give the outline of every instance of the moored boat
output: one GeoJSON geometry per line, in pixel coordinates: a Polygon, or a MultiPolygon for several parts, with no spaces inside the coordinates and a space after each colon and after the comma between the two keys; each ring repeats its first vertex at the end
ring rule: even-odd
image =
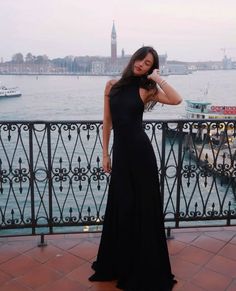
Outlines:
{"type": "Polygon", "coordinates": [[[232,106],[224,105],[222,106],[214,105],[213,106],[211,102],[199,101],[186,100],[187,105],[186,106],[185,111],[186,109],[186,116],[187,118],[196,119],[236,119],[236,106],[232,106]]]}
{"type": "Polygon", "coordinates": [[[0,86],[0,98],[3,97],[20,97],[22,95],[20,90],[16,87],[12,88],[8,88],[4,86],[0,86]]]}

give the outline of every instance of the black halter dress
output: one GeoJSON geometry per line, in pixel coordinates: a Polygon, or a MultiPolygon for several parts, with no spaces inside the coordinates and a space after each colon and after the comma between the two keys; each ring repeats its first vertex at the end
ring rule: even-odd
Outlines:
{"type": "Polygon", "coordinates": [[[114,135],[112,166],[112,170],[102,235],[96,262],[92,266],[96,273],[88,279],[95,281],[117,280],[117,288],[133,291],[170,291],[176,281],[172,275],[169,258],[164,227],[162,203],[159,187],[158,170],[155,155],[150,140],[144,131],[142,123],[144,104],[139,94],[140,78],[134,78],[130,84],[124,86],[114,95],[111,89],[110,98],[110,105],[114,135]]]}

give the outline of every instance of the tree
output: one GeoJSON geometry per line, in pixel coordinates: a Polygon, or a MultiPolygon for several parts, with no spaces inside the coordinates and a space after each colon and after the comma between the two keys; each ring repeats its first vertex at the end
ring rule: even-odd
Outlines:
{"type": "Polygon", "coordinates": [[[36,57],[35,62],[35,63],[40,64],[46,64],[48,62],[48,58],[47,55],[40,55],[36,57]]]}
{"type": "Polygon", "coordinates": [[[35,57],[36,56],[31,55],[33,54],[29,52],[29,54],[28,52],[25,58],[25,61],[28,63],[32,63],[34,61],[35,57]]]}
{"type": "Polygon", "coordinates": [[[22,53],[18,53],[14,54],[12,58],[12,62],[16,63],[17,64],[23,63],[24,62],[24,58],[22,53]]]}

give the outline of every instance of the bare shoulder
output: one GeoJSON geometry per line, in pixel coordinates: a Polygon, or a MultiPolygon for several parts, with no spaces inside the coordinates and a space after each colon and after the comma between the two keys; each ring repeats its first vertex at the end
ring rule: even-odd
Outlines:
{"type": "Polygon", "coordinates": [[[111,87],[116,83],[119,81],[116,79],[112,79],[110,80],[106,83],[106,87],[111,87]]]}
{"type": "Polygon", "coordinates": [[[110,79],[112,80],[107,81],[105,88],[105,95],[108,95],[112,87],[118,80],[114,79],[110,79]]]}

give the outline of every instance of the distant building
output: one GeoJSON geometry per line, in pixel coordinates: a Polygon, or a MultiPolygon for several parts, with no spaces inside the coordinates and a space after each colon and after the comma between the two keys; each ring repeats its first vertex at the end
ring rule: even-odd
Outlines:
{"type": "Polygon", "coordinates": [[[111,61],[112,63],[116,62],[117,58],[117,37],[114,21],[113,22],[113,23],[111,35],[111,61]]]}
{"type": "MultiPolygon", "coordinates": [[[[29,53],[24,59],[22,54],[22,61],[18,63],[15,59],[9,62],[4,62],[0,58],[0,74],[65,74],[106,75],[120,75],[130,61],[131,55],[126,55],[123,47],[119,55],[118,53],[117,44],[117,34],[114,20],[111,31],[111,39],[110,44],[111,52],[110,56],[105,57],[97,56],[69,56],[62,58],[58,58],[50,60],[42,56],[34,56],[29,53]]],[[[167,54],[159,55],[160,74],[168,74],[185,73],[186,67],[188,64],[182,62],[181,64],[176,62],[174,63],[167,62],[167,54]]],[[[203,69],[210,67],[205,63],[202,64],[195,63],[191,64],[197,69],[202,65],[207,66],[203,69]]]]}
{"type": "Polygon", "coordinates": [[[225,55],[222,61],[222,66],[224,70],[228,70],[233,68],[233,63],[231,59],[232,58],[229,58],[225,55]]]}
{"type": "Polygon", "coordinates": [[[183,64],[166,64],[162,70],[161,69],[161,73],[168,75],[168,74],[177,75],[182,75],[189,74],[189,70],[187,65],[183,64]]]}
{"type": "Polygon", "coordinates": [[[93,61],[92,64],[92,74],[98,75],[100,74],[104,74],[105,72],[105,62],[101,61],[93,61]]]}
{"type": "MultiPolygon", "coordinates": [[[[113,75],[116,75],[121,74],[124,69],[127,65],[131,57],[131,55],[125,55],[125,52],[123,47],[120,56],[117,55],[117,35],[114,20],[113,22],[111,36],[111,57],[105,63],[105,73],[113,75]]],[[[165,54],[166,55],[161,55],[159,56],[160,68],[162,68],[166,65],[167,55],[165,54]]]]}

